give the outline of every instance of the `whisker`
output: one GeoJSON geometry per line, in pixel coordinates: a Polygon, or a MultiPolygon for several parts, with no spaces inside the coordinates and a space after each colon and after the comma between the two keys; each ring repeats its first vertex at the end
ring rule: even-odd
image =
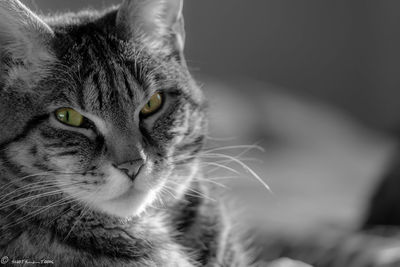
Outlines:
{"type": "Polygon", "coordinates": [[[229,187],[221,183],[205,178],[202,178],[194,177],[195,180],[204,182],[208,182],[221,187],[225,189],[229,189],[229,187]]]}
{"type": "MultiPolygon", "coordinates": [[[[201,164],[201,165],[205,164],[206,165],[216,166],[217,167],[216,169],[220,168],[225,169],[236,174],[238,174],[240,173],[236,170],[232,168],[218,163],[212,162],[204,162],[199,164],[201,164]]],[[[208,174],[211,172],[207,172],[208,174]]]]}
{"type": "Polygon", "coordinates": [[[164,186],[161,190],[161,192],[166,192],[171,195],[174,199],[178,199],[177,196],[174,195],[170,190],[174,191],[172,190],[175,190],[165,185],[164,186]]]}
{"type": "Polygon", "coordinates": [[[225,157],[230,159],[240,165],[240,166],[247,171],[257,180],[269,191],[272,192],[269,186],[259,177],[257,173],[253,171],[250,167],[241,161],[236,158],[235,157],[223,154],[207,154],[210,156],[214,155],[215,156],[225,157]]]}
{"type": "Polygon", "coordinates": [[[1,203],[0,208],[0,210],[3,209],[7,208],[14,205],[19,205],[25,203],[25,202],[28,203],[31,201],[39,199],[45,197],[53,196],[65,192],[63,189],[58,189],[60,190],[55,190],[48,192],[43,193],[27,197],[18,199],[14,201],[10,201],[1,203]],[[7,205],[4,205],[5,204],[7,205]]]}
{"type": "MultiPolygon", "coordinates": [[[[238,145],[234,146],[229,146],[213,148],[202,151],[205,152],[205,153],[218,151],[225,150],[244,149],[242,148],[246,149],[245,152],[246,153],[251,150],[254,149],[263,152],[265,152],[265,149],[262,147],[258,145],[238,145]]],[[[243,153],[242,151],[241,153],[243,153]]]]}
{"type": "MultiPolygon", "coordinates": [[[[63,198],[53,203],[52,204],[39,209],[34,212],[29,213],[25,215],[17,220],[9,223],[4,226],[6,228],[11,227],[9,226],[14,225],[22,223],[30,219],[31,218],[36,216],[53,207],[59,205],[57,204],[61,203],[67,199],[72,198],[74,198],[79,195],[77,194],[73,195],[75,196],[70,196],[66,198],[63,198]]],[[[18,210],[14,210],[13,212],[7,215],[4,219],[7,218],[17,211],[18,210]]]]}
{"type": "Polygon", "coordinates": [[[206,139],[213,141],[232,141],[237,140],[237,137],[214,137],[207,135],[206,134],[206,139]]]}
{"type": "MultiPolygon", "coordinates": [[[[210,197],[205,194],[198,191],[192,188],[188,187],[187,190],[188,190],[198,195],[194,195],[188,194],[186,191],[185,194],[190,195],[196,197],[201,197],[208,200],[215,202],[216,202],[216,200],[210,197]]],[[[180,184],[173,181],[167,181],[174,184],[178,186],[180,185],[180,184]]]]}
{"type": "Polygon", "coordinates": [[[19,192],[20,191],[34,189],[39,188],[39,189],[43,188],[43,189],[60,186],[71,185],[75,185],[83,182],[76,181],[74,182],[68,182],[54,181],[50,181],[42,180],[32,183],[30,183],[20,187],[18,187],[14,190],[10,192],[9,192],[1,197],[0,196],[0,200],[6,197],[6,196],[14,194],[19,192]]]}
{"type": "Polygon", "coordinates": [[[32,177],[44,175],[48,173],[49,172],[42,172],[44,173],[40,173],[28,175],[23,177],[14,179],[8,183],[7,183],[4,185],[0,187],[0,191],[4,191],[5,190],[10,186],[17,181],[21,181],[32,177]]]}
{"type": "Polygon", "coordinates": [[[44,190],[52,187],[57,187],[61,185],[61,186],[77,184],[78,182],[72,184],[70,183],[64,183],[66,184],[61,183],[58,185],[52,181],[39,181],[34,183],[33,183],[25,185],[26,186],[19,187],[13,191],[10,192],[0,197],[0,200],[4,199],[10,195],[14,195],[14,198],[27,193],[31,190],[34,191],[34,189],[44,190]],[[24,193],[24,190],[28,190],[26,191],[24,193]],[[20,193],[16,195],[15,196],[16,193],[20,193]],[[21,194],[20,191],[23,191],[21,194]]]}
{"type": "MultiPolygon", "coordinates": [[[[201,163],[206,163],[210,162],[215,163],[229,163],[234,162],[233,160],[229,159],[220,160],[214,161],[204,161],[205,158],[206,159],[215,159],[219,157],[217,157],[211,156],[213,157],[205,156],[199,156],[200,159],[204,159],[203,160],[201,163]]],[[[254,162],[261,163],[264,162],[260,160],[255,158],[245,158],[237,157],[238,160],[245,162],[254,162]]]]}
{"type": "MultiPolygon", "coordinates": [[[[65,237],[64,240],[65,241],[67,240],[75,227],[78,223],[89,210],[90,210],[90,207],[91,203],[95,200],[92,200],[88,202],[87,201],[82,211],[81,212],[80,216],[76,219],[74,224],[73,224],[71,228],[65,237]]],[[[101,188],[98,188],[96,191],[91,193],[89,197],[90,199],[93,195],[94,196],[99,192],[101,188]]]]}
{"type": "MultiPolygon", "coordinates": [[[[19,182],[24,180],[30,178],[38,176],[46,176],[55,174],[70,175],[81,175],[84,173],[74,172],[68,172],[50,171],[46,171],[48,172],[43,172],[29,175],[19,178],[11,179],[13,180],[0,187],[0,191],[4,191],[11,186],[17,182],[19,182]]],[[[91,172],[86,172],[89,173],[91,172]]]]}
{"type": "Polygon", "coordinates": [[[20,197],[22,195],[32,193],[36,191],[43,191],[50,188],[64,186],[62,187],[75,185],[83,183],[83,182],[63,183],[56,184],[52,181],[42,181],[34,184],[34,186],[30,186],[30,184],[27,185],[19,188],[1,197],[0,200],[6,199],[9,195],[13,195],[13,197],[12,198],[8,198],[9,200],[12,199],[20,197]],[[20,191],[23,191],[22,194],[20,191]],[[15,194],[18,193],[19,192],[19,194],[15,194]]]}

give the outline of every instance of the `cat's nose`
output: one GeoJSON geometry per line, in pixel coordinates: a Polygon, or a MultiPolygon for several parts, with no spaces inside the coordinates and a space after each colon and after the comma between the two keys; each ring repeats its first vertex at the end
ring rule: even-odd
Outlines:
{"type": "Polygon", "coordinates": [[[140,171],[140,170],[144,165],[145,162],[144,159],[137,159],[135,160],[130,161],[117,165],[115,165],[115,167],[127,174],[131,179],[134,179],[140,171]]]}

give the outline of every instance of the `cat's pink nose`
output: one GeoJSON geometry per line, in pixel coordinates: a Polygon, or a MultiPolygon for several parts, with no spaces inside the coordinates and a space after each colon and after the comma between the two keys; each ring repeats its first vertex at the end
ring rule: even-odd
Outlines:
{"type": "Polygon", "coordinates": [[[134,179],[140,171],[140,169],[144,166],[145,162],[143,159],[137,159],[135,160],[129,161],[118,165],[114,165],[115,167],[129,176],[129,178],[134,179]]]}

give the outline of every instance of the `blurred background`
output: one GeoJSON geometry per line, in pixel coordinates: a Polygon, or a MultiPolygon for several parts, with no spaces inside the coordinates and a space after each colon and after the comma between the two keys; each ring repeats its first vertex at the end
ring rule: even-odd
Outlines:
{"type": "MultiPolygon", "coordinates": [[[[400,74],[400,52],[399,15],[400,1],[332,0],[327,1],[311,0],[217,0],[186,0],[184,9],[187,35],[186,54],[191,71],[203,86],[211,107],[210,147],[257,144],[264,148],[265,152],[250,150],[245,156],[243,148],[219,150],[218,152],[241,157],[271,188],[272,194],[239,166],[220,158],[215,162],[230,166],[240,171],[239,179],[227,179],[228,193],[236,198],[260,222],[266,225],[278,225],[295,229],[325,224],[347,227],[356,227],[363,215],[367,201],[374,187],[387,166],[396,146],[396,135],[400,125],[400,74]]],[[[38,13],[46,14],[51,12],[76,11],[82,8],[103,8],[121,1],[77,0],[25,0],[26,4],[38,13]]],[[[225,181],[228,170],[220,168],[207,174],[214,181],[225,181]]]]}

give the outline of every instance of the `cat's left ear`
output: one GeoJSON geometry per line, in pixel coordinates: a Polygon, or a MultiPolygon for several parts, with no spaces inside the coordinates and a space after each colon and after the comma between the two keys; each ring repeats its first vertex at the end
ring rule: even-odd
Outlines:
{"type": "Polygon", "coordinates": [[[121,38],[128,40],[132,40],[140,42],[150,48],[160,52],[177,53],[182,56],[184,45],[185,36],[184,25],[184,21],[182,12],[183,6],[183,0],[125,0],[121,5],[118,11],[116,25],[121,38]]]}

